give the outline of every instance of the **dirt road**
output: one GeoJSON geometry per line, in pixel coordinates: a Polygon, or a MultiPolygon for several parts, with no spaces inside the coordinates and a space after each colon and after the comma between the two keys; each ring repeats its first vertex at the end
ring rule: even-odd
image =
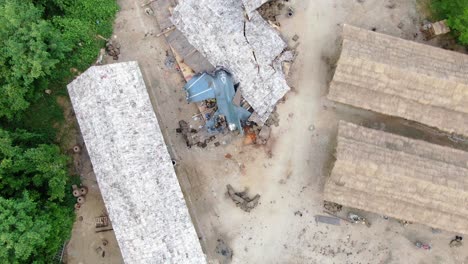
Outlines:
{"type": "Polygon", "coordinates": [[[366,122],[380,127],[383,117],[370,113],[333,104],[325,98],[333,64],[339,54],[341,23],[347,23],[405,38],[420,41],[417,25],[421,19],[418,13],[416,0],[372,0],[360,1],[340,0],[288,1],[295,11],[293,17],[281,16],[280,20],[282,33],[292,46],[296,43],[290,40],[295,33],[299,36],[298,58],[292,68],[291,84],[294,88],[287,96],[285,103],[279,105],[280,125],[273,128],[272,137],[265,147],[244,146],[241,138],[231,137],[217,147],[210,143],[207,148],[186,148],[184,140],[174,131],[180,119],[189,121],[196,112],[195,106],[186,104],[182,90],[183,79],[175,69],[166,66],[166,52],[169,48],[164,39],[155,37],[159,30],[154,17],[146,15],[139,0],[120,1],[121,10],[116,20],[114,36],[122,44],[120,61],[137,60],[142,70],[170,152],[178,163],[176,170],[204,249],[210,263],[226,263],[230,261],[215,252],[218,238],[224,240],[234,251],[232,263],[468,263],[468,252],[465,247],[455,249],[449,248],[448,243],[454,234],[433,232],[427,227],[415,224],[404,227],[395,220],[386,220],[378,215],[363,213],[372,223],[371,227],[343,223],[339,226],[315,223],[314,216],[322,213],[322,194],[323,184],[333,163],[333,151],[335,146],[336,126],[339,118],[357,123],[366,122]],[[225,194],[227,183],[238,189],[249,188],[249,194],[261,194],[260,205],[249,213],[240,210],[225,194]],[[417,240],[428,242],[434,247],[431,251],[425,251],[417,248],[412,244],[417,240]],[[225,158],[225,154],[231,154],[232,158],[225,158]]]}

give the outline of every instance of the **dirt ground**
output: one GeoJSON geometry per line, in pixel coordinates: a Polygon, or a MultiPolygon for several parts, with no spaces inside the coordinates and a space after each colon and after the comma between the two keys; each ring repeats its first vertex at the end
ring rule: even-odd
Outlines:
{"type": "MultiPolygon", "coordinates": [[[[298,57],[292,68],[290,83],[293,88],[286,96],[285,102],[278,105],[280,120],[279,126],[273,128],[272,137],[266,146],[244,145],[242,138],[233,136],[220,139],[218,148],[212,142],[205,148],[187,148],[181,136],[175,133],[178,120],[191,121],[197,110],[195,106],[187,104],[182,90],[183,78],[171,63],[167,63],[166,52],[169,48],[163,37],[155,37],[160,30],[154,17],[146,15],[139,0],[120,1],[121,11],[117,14],[114,37],[121,45],[121,55],[118,61],[107,58],[108,63],[135,60],[139,62],[170,153],[177,162],[176,171],[204,250],[210,263],[434,263],[468,263],[467,247],[451,248],[447,244],[456,234],[436,231],[424,226],[415,224],[403,226],[393,219],[386,220],[381,216],[361,211],[373,225],[369,227],[342,222],[340,226],[315,223],[314,215],[323,214],[322,188],[332,166],[338,120],[342,119],[423,139],[436,141],[442,144],[455,145],[444,137],[421,132],[419,128],[409,123],[332,103],[325,98],[334,63],[339,56],[341,24],[346,23],[413,40],[423,41],[417,29],[425,10],[419,8],[421,0],[366,0],[362,1],[340,0],[290,1],[286,4],[294,9],[294,16],[280,15],[281,33],[292,47],[297,43],[291,40],[296,33],[299,37],[298,57]],[[227,183],[239,190],[247,188],[252,196],[258,193],[261,197],[259,205],[249,213],[242,211],[225,195],[227,183]],[[223,240],[233,251],[232,261],[215,252],[218,239],[223,240]],[[416,240],[430,243],[433,250],[427,251],[414,247],[416,240]]],[[[94,219],[104,208],[91,167],[84,152],[82,175],[91,191],[84,208],[80,209],[84,221],[77,221],[68,248],[68,263],[122,263],[113,232],[94,234],[94,219]],[[104,236],[110,242],[104,258],[98,255],[95,250],[104,236]]]]}

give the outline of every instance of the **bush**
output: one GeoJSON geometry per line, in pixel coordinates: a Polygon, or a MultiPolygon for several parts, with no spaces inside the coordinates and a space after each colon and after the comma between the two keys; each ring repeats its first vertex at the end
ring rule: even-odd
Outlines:
{"type": "Polygon", "coordinates": [[[468,0],[432,0],[431,5],[433,11],[438,19],[447,19],[447,22],[452,31],[454,31],[457,36],[459,41],[463,44],[468,45],[468,0]]]}

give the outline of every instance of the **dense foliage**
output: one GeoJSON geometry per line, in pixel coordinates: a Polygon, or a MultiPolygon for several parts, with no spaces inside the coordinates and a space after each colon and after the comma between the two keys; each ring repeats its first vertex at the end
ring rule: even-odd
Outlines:
{"type": "Polygon", "coordinates": [[[57,135],[64,121],[63,112],[57,102],[58,96],[66,96],[65,84],[69,82],[72,77],[73,72],[85,70],[95,59],[104,43],[97,35],[109,37],[112,32],[112,24],[117,8],[115,0],[0,0],[0,263],[54,263],[53,258],[63,244],[68,239],[74,218],[73,207],[74,201],[70,193],[70,177],[68,173],[69,160],[61,151],[57,135]],[[54,91],[51,95],[44,94],[45,88],[54,91]]]}
{"type": "Polygon", "coordinates": [[[67,157],[60,153],[60,149],[52,144],[41,144],[41,136],[23,131],[9,132],[0,128],[0,259],[0,263],[51,263],[53,257],[69,233],[73,220],[72,203],[66,199],[66,184],[68,179],[67,170],[67,157]]]}
{"type": "Polygon", "coordinates": [[[110,36],[112,29],[112,23],[117,7],[115,1],[111,0],[40,0],[36,1],[26,0],[0,0],[0,117],[11,119],[20,112],[24,111],[37,97],[37,94],[52,83],[62,81],[70,75],[70,68],[83,69],[90,65],[96,58],[99,50],[102,45],[102,40],[96,37],[97,35],[110,36]]]}
{"type": "Polygon", "coordinates": [[[463,44],[468,45],[468,0],[432,0],[432,8],[437,16],[441,19],[447,19],[448,24],[451,29],[456,33],[459,41],[463,44]]]}

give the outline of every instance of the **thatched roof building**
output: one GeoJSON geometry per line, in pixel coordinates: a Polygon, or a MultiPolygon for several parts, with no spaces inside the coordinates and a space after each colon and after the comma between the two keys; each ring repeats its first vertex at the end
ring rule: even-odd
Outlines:
{"type": "Polygon", "coordinates": [[[99,66],[93,66],[68,85],[68,90],[93,167],[125,263],[206,263],[201,247],[168,152],[141,73],[136,61],[99,66]]]}
{"type": "Polygon", "coordinates": [[[350,207],[356,208],[400,219],[423,224],[439,229],[468,234],[468,152],[461,151],[362,127],[341,121],[339,127],[337,152],[337,159],[331,175],[325,186],[324,199],[350,207]]]}
{"type": "Polygon", "coordinates": [[[328,98],[335,101],[389,115],[400,117],[426,124],[450,133],[468,136],[468,56],[463,54],[445,50],[362,29],[351,26],[345,25],[343,31],[343,46],[334,77],[331,83],[328,98]]]}

